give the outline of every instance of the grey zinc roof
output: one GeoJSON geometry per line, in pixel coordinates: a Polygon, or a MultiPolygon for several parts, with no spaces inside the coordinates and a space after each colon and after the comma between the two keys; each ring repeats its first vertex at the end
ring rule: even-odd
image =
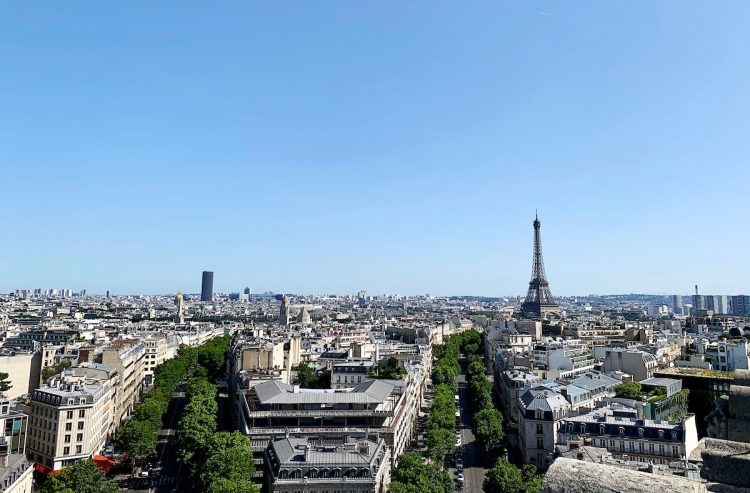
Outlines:
{"type": "Polygon", "coordinates": [[[605,374],[588,372],[578,377],[570,380],[570,383],[577,386],[591,390],[603,386],[613,386],[622,382],[605,374]]]}
{"type": "Polygon", "coordinates": [[[677,383],[680,383],[680,380],[668,378],[660,377],[650,377],[639,382],[643,385],[658,386],[666,386],[668,387],[677,383]]]}
{"type": "Polygon", "coordinates": [[[378,449],[378,443],[368,440],[350,440],[346,443],[351,447],[363,442],[369,446],[368,455],[361,454],[355,449],[338,446],[327,448],[311,445],[305,461],[305,447],[308,443],[307,439],[290,437],[277,440],[272,442],[272,446],[281,466],[320,465],[332,465],[340,467],[353,466],[368,466],[373,456],[378,449]]]}
{"type": "Polygon", "coordinates": [[[271,380],[257,385],[253,387],[260,401],[264,402],[276,396],[286,392],[292,392],[295,388],[292,386],[275,380],[271,380]]]}
{"type": "Polygon", "coordinates": [[[534,388],[523,393],[520,398],[525,409],[530,410],[555,411],[568,408],[569,404],[565,398],[560,394],[544,388],[534,388]]]}
{"type": "Polygon", "coordinates": [[[263,404],[339,404],[343,403],[366,404],[380,404],[386,400],[394,387],[392,384],[377,380],[362,383],[353,388],[346,391],[340,391],[312,389],[298,389],[291,385],[272,380],[257,385],[253,387],[259,400],[263,404]]]}

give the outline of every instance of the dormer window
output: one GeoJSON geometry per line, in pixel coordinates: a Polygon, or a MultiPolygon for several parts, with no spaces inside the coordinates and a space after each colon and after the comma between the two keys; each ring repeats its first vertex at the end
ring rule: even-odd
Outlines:
{"type": "Polygon", "coordinates": [[[658,434],[659,439],[663,439],[664,437],[664,430],[660,430],[659,429],[658,434]]]}
{"type": "Polygon", "coordinates": [[[623,428],[622,426],[618,428],[619,437],[620,436],[624,436],[625,432],[624,426],[623,428]]]}
{"type": "Polygon", "coordinates": [[[639,428],[638,431],[638,436],[642,438],[643,437],[645,432],[643,428],[639,428]]]}

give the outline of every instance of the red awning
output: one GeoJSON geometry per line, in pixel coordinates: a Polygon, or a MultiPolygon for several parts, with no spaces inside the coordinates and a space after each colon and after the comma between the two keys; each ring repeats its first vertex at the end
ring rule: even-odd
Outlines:
{"type": "Polygon", "coordinates": [[[60,470],[54,470],[45,466],[41,464],[35,463],[34,465],[34,469],[35,471],[44,475],[47,476],[58,474],[62,471],[60,470]]]}
{"type": "Polygon", "coordinates": [[[106,474],[111,470],[115,463],[114,460],[104,456],[98,455],[93,456],[93,460],[98,468],[106,474]]]}

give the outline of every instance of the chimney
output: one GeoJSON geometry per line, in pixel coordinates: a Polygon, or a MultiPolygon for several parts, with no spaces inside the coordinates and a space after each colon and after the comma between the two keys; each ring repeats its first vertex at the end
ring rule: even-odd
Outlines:
{"type": "Polygon", "coordinates": [[[366,442],[359,442],[357,448],[358,453],[364,456],[369,456],[369,444],[366,442]]]}

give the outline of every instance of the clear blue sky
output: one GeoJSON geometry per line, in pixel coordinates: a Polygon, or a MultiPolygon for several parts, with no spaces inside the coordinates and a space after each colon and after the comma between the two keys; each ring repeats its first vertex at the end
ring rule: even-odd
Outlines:
{"type": "Polygon", "coordinates": [[[2,231],[0,246],[0,289],[64,287],[121,293],[197,292],[202,269],[215,270],[216,291],[237,291],[249,285],[256,292],[350,293],[525,294],[530,274],[534,209],[539,209],[547,270],[553,294],[640,292],[689,294],[696,282],[704,293],[750,293],[750,205],[750,1],[513,1],[165,2],[38,1],[18,0],[0,4],[0,180],[2,231]]]}

